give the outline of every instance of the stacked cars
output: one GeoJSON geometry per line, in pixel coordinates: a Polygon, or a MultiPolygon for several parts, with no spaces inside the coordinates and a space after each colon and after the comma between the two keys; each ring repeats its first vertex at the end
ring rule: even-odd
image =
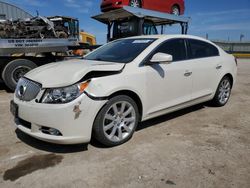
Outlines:
{"type": "Polygon", "coordinates": [[[184,0],[154,0],[156,1],[148,0],[103,0],[101,4],[101,10],[102,12],[106,12],[111,10],[114,9],[121,8],[124,6],[129,6],[142,8],[149,9],[162,12],[169,13],[177,15],[181,15],[184,14],[185,7],[184,2],[184,0]]]}

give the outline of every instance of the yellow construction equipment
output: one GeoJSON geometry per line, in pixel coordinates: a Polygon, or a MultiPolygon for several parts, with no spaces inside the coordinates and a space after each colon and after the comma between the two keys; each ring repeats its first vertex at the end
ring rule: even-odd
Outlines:
{"type": "Polygon", "coordinates": [[[89,44],[92,45],[96,45],[96,37],[93,35],[83,31],[82,31],[79,33],[80,37],[80,42],[83,43],[89,44]]]}
{"type": "MultiPolygon", "coordinates": [[[[96,37],[93,35],[83,31],[82,30],[79,34],[79,44],[83,46],[91,45],[90,46],[96,45],[96,37]]],[[[75,50],[72,52],[76,55],[82,56],[88,53],[89,53],[90,50],[88,49],[77,49],[79,50],[75,50]]]]}

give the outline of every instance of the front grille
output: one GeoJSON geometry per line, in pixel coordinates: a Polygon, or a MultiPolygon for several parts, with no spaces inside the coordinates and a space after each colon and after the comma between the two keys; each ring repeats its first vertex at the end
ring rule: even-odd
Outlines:
{"type": "Polygon", "coordinates": [[[17,85],[15,93],[15,96],[19,99],[25,101],[30,101],[36,98],[36,97],[41,89],[41,84],[35,82],[25,78],[20,78],[17,85]]]}

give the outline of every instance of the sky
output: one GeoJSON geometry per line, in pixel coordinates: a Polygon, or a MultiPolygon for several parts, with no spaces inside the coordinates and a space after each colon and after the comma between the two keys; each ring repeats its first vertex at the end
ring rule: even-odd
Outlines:
{"type": "MultiPolygon", "coordinates": [[[[207,34],[210,40],[222,40],[239,41],[240,35],[244,35],[243,41],[250,41],[250,0],[239,0],[235,1],[231,0],[186,0],[185,3],[186,8],[184,16],[191,17],[188,34],[195,35],[203,37],[207,34]]],[[[4,1],[15,5],[25,10],[35,16],[37,10],[41,16],[46,16],[61,15],[75,17],[79,19],[80,23],[80,28],[96,36],[98,45],[106,42],[106,27],[105,25],[94,20],[90,17],[101,13],[100,12],[100,6],[101,0],[4,0],[4,1]]],[[[172,27],[167,27],[165,33],[167,34],[180,33],[180,26],[170,26],[172,27]]]]}

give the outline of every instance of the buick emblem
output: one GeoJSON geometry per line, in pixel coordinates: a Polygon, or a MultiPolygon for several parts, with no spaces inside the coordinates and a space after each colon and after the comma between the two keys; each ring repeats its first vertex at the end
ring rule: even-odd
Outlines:
{"type": "Polygon", "coordinates": [[[21,85],[18,89],[18,96],[21,98],[23,98],[24,95],[27,87],[23,85],[21,85]]]}

